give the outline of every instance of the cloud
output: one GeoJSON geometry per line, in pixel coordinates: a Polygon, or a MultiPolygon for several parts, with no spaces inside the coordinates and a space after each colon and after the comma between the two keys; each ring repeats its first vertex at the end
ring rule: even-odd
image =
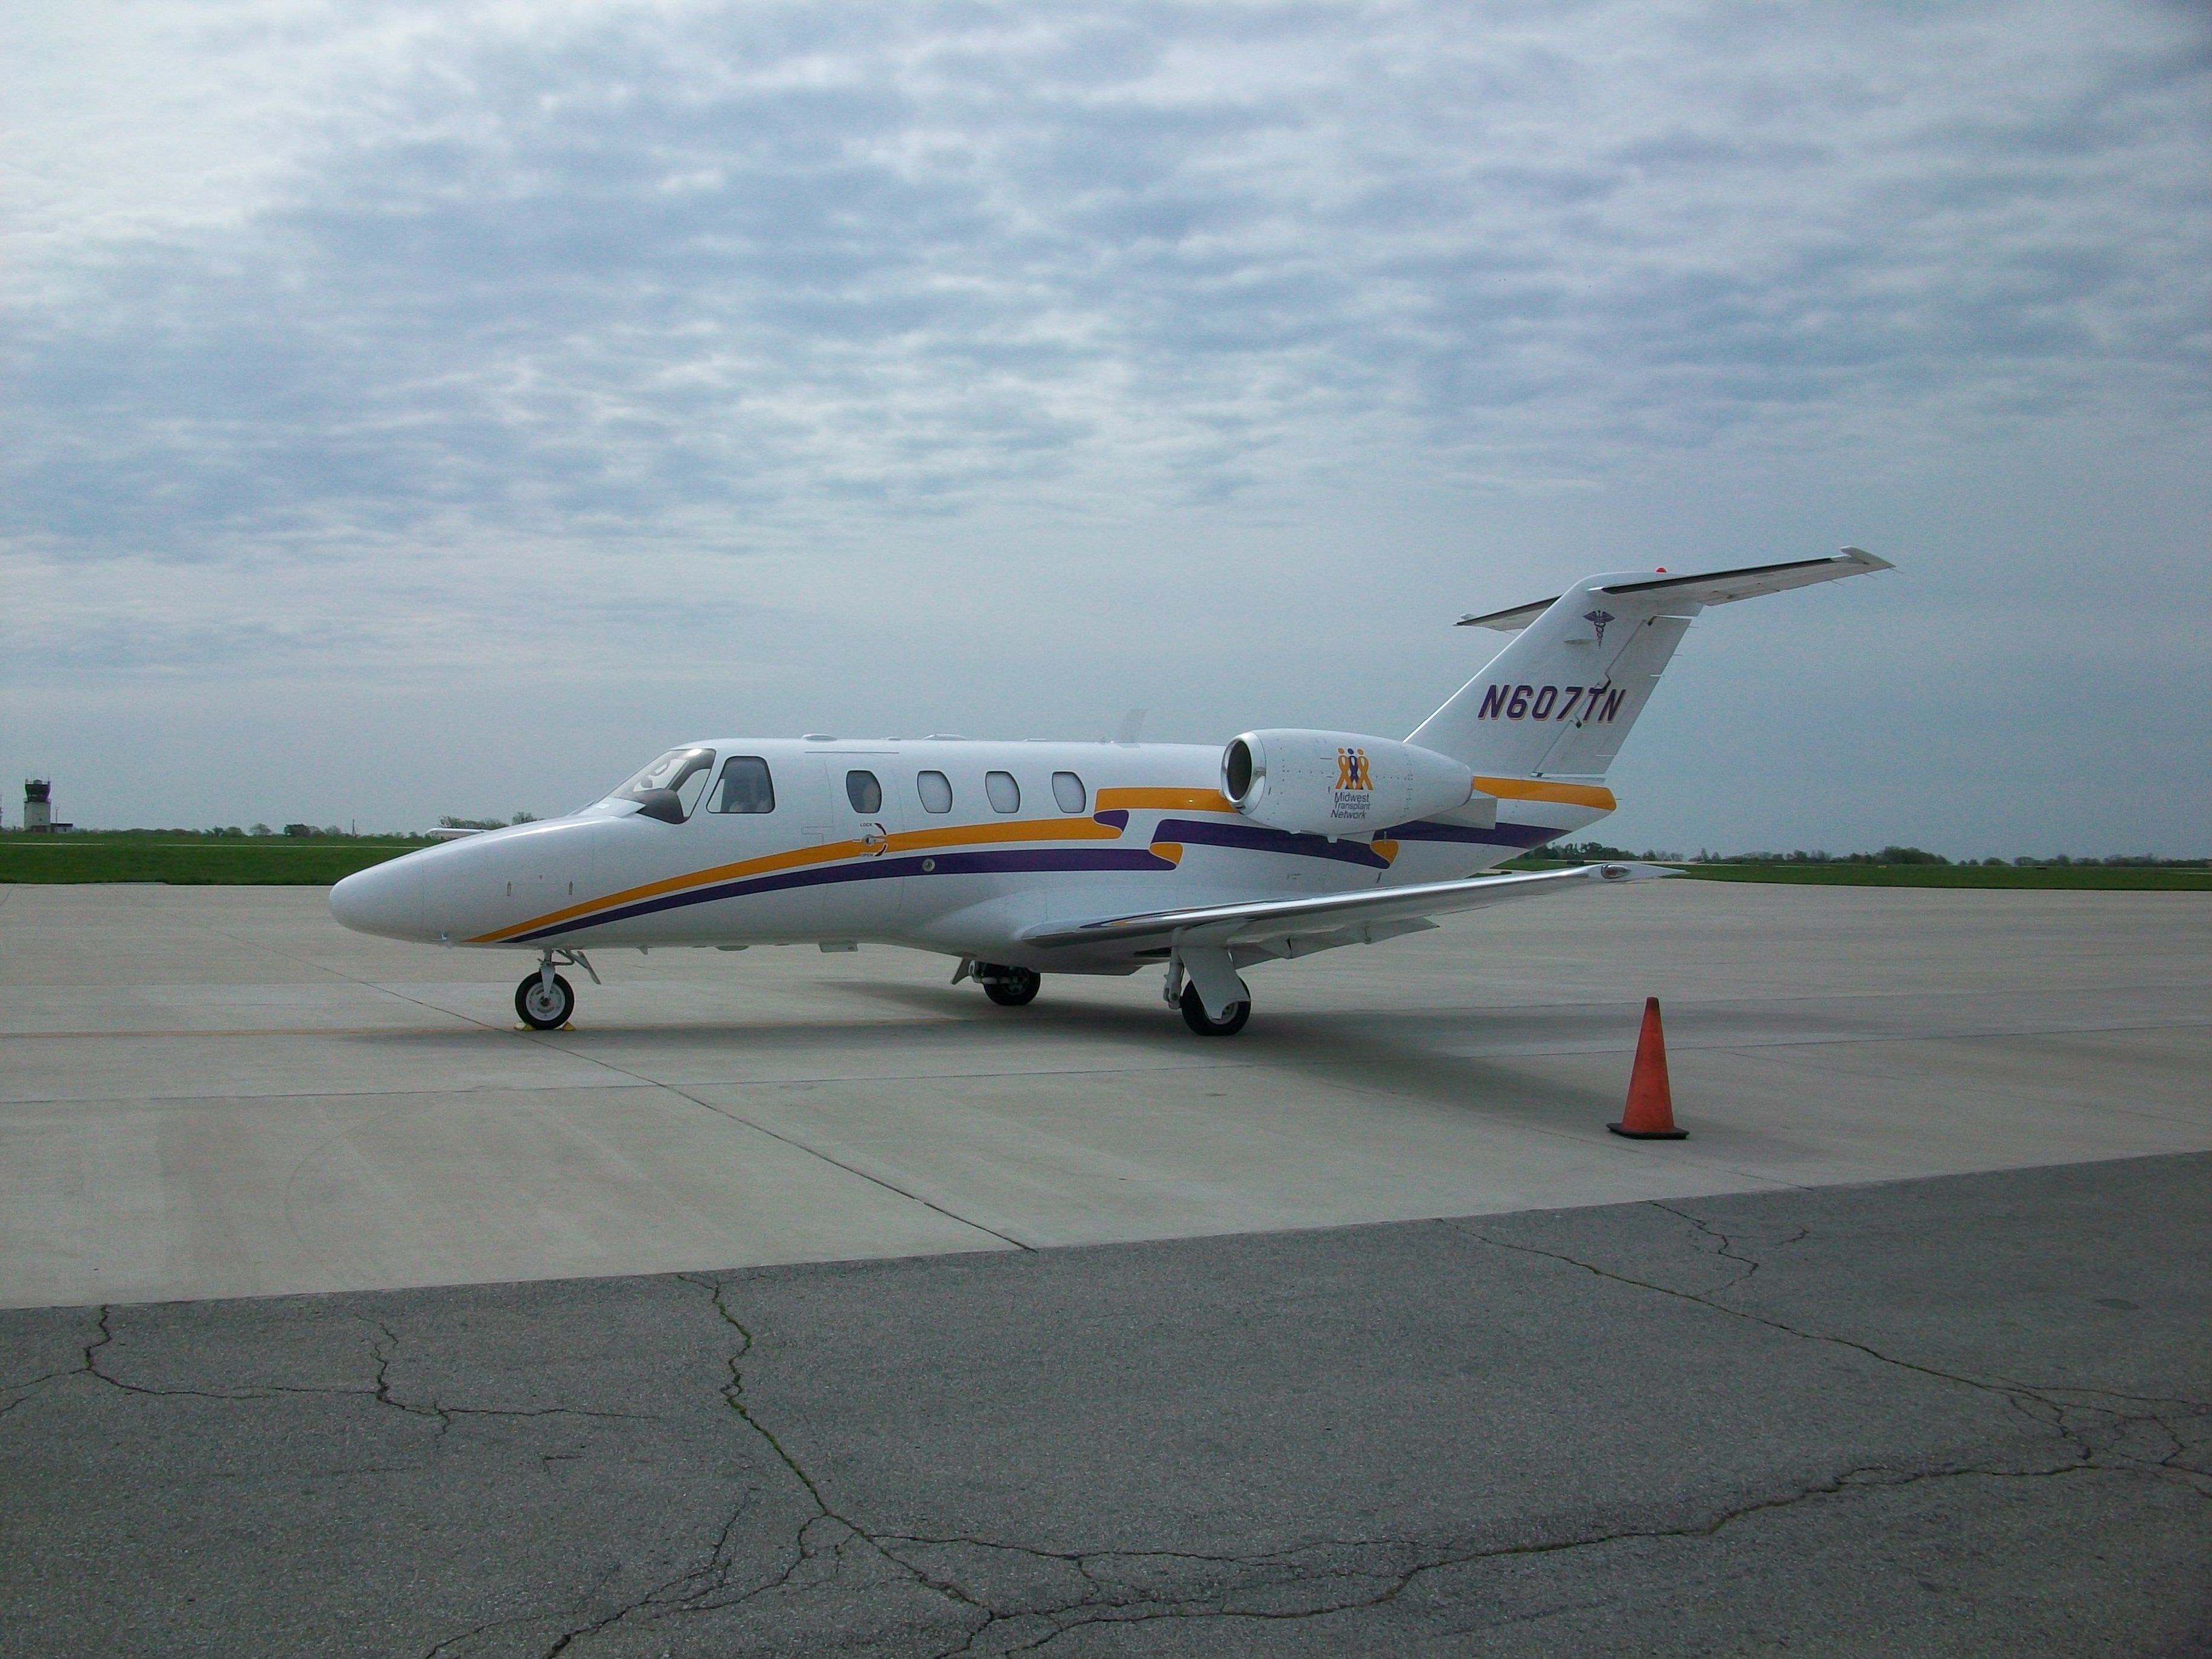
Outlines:
{"type": "Polygon", "coordinates": [[[69,9],[11,24],[12,264],[0,301],[13,346],[0,514],[16,646],[82,673],[292,674],[319,655],[388,677],[554,654],[580,675],[635,657],[657,629],[771,610],[804,628],[840,615],[822,586],[883,580],[889,562],[954,569],[959,544],[1074,546],[1085,525],[1170,526],[1186,561],[1260,526],[1385,516],[1404,502],[1540,501],[1800,465],[1881,475],[1931,451],[2168,444],[2204,430],[2212,388],[2212,217],[2203,193],[2212,35],[2191,9],[2029,3],[1986,9],[1260,4],[842,9],[584,3],[560,6],[69,9]],[[589,603],[516,605],[552,581],[589,603]]]}

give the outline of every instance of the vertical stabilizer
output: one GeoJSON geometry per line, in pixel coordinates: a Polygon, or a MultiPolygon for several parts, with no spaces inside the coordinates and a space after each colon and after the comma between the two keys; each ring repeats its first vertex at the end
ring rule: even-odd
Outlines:
{"type": "Polygon", "coordinates": [[[1591,777],[1601,775],[1639,714],[1698,605],[1624,603],[1603,593],[1604,585],[1620,577],[1589,578],[1549,604],[1486,668],[1411,735],[1409,742],[1452,757],[1484,775],[1591,777]]]}

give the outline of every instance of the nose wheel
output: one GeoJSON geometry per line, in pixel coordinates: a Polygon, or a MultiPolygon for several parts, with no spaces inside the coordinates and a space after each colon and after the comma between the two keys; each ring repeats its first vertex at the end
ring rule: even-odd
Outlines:
{"type": "Polygon", "coordinates": [[[514,1000],[518,1016],[531,1028],[542,1031],[558,1030],[568,1022],[575,1005],[574,991],[564,976],[552,971],[549,969],[530,974],[518,984],[514,1000]]]}

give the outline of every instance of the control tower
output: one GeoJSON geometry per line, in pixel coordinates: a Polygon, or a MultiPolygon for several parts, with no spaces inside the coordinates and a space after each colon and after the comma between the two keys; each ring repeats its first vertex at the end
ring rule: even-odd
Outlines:
{"type": "Polygon", "coordinates": [[[51,804],[51,780],[26,779],[24,786],[23,829],[27,831],[48,832],[52,830],[51,804]]]}

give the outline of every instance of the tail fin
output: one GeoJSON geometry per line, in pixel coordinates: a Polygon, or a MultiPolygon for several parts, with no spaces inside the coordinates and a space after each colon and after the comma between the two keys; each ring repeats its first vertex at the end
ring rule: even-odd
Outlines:
{"type": "Polygon", "coordinates": [[[1555,599],[1463,619],[1461,623],[1520,634],[1487,666],[1410,735],[1407,742],[1450,756],[1484,775],[1601,778],[1644,707],[1690,623],[1704,607],[1893,567],[1860,549],[1846,548],[1840,556],[1685,576],[1638,574],[1592,576],[1555,599]]]}

